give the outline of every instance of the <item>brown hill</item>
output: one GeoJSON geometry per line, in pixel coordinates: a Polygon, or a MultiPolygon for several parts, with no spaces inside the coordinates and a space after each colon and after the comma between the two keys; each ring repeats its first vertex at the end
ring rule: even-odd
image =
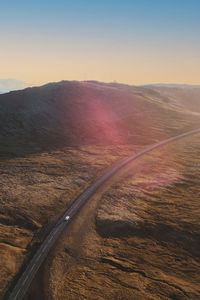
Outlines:
{"type": "Polygon", "coordinates": [[[187,130],[194,126],[199,119],[199,115],[192,114],[198,111],[197,106],[198,98],[200,94],[200,89],[190,88],[151,88],[137,87],[118,84],[107,84],[95,82],[73,82],[61,81],[63,82],[47,84],[41,87],[35,87],[0,95],[0,127],[1,153],[12,151],[21,153],[28,151],[40,151],[50,147],[54,148],[63,145],[99,144],[104,145],[113,144],[142,143],[147,144],[157,139],[162,139],[181,130],[187,130]],[[194,96],[189,101],[190,95],[194,96]]]}

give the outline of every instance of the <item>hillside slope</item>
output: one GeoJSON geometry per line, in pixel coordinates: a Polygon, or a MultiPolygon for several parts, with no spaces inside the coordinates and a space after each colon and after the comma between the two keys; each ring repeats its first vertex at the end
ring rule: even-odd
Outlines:
{"type": "MultiPolygon", "coordinates": [[[[184,98],[181,93],[173,90],[159,87],[139,87],[116,84],[108,84],[96,82],[71,82],[63,81],[58,83],[53,83],[40,87],[31,88],[0,95],[0,203],[1,207],[0,220],[0,295],[1,298],[15,280],[15,276],[34,250],[50,229],[58,217],[87,186],[117,162],[150,144],[181,133],[185,131],[199,127],[200,115],[194,108],[198,97],[197,89],[195,98],[189,102],[189,98],[184,98]]],[[[112,191],[96,212],[96,221],[92,220],[91,227],[98,239],[103,243],[104,238],[110,250],[110,239],[116,239],[117,244],[125,239],[115,227],[120,224],[126,227],[133,218],[132,194],[135,188],[131,183],[130,191],[125,196],[121,190],[117,191],[117,195],[112,191]],[[117,201],[111,201],[121,195],[117,201]],[[103,228],[107,228],[107,232],[103,232],[103,228]]],[[[153,165],[144,180],[152,179],[155,186],[158,182],[158,178],[164,182],[163,189],[167,185],[174,184],[176,170],[171,170],[175,150],[164,154],[166,159],[170,158],[168,167],[161,164],[161,169],[156,164],[157,176],[152,177],[153,165]],[[163,169],[167,176],[162,174],[163,169]]],[[[47,273],[55,279],[49,278],[50,286],[53,279],[59,281],[59,277],[55,277],[47,268],[47,273]]],[[[107,265],[109,259],[105,256],[102,262],[107,265]]],[[[163,159],[163,155],[156,160],[159,164],[163,159]]],[[[119,282],[118,287],[123,293],[123,286],[119,282]]],[[[194,154],[198,159],[198,146],[194,154]]],[[[143,173],[143,167],[139,167],[138,172],[143,173]]],[[[125,256],[126,248],[122,244],[123,250],[125,256]]],[[[104,296],[110,295],[108,289],[104,296]]],[[[178,153],[184,150],[181,146],[178,153]]],[[[44,289],[51,290],[48,285],[44,289]]],[[[183,214],[182,219],[188,217],[183,214]]],[[[61,299],[56,296],[52,299],[61,299]]],[[[146,206],[144,198],[142,203],[146,206]]],[[[95,299],[98,295],[94,292],[95,299]]],[[[45,295],[44,299],[50,299],[45,295]]],[[[62,271],[55,269],[58,273],[62,271]]],[[[145,217],[141,214],[141,219],[145,217]]]]}
{"type": "Polygon", "coordinates": [[[195,115],[187,109],[191,105],[192,111],[197,101],[197,91],[200,96],[200,90],[197,88],[195,99],[190,103],[188,99],[188,92],[186,99],[177,96],[177,90],[173,95],[174,89],[164,90],[164,91],[159,88],[148,88],[129,86],[117,84],[107,84],[95,82],[71,82],[63,81],[58,83],[53,83],[40,87],[35,87],[0,95],[0,128],[1,150],[5,153],[9,148],[11,152],[15,150],[19,147],[18,153],[29,151],[37,151],[51,147],[56,147],[64,145],[98,144],[105,145],[112,144],[141,143],[148,144],[158,139],[164,139],[170,135],[178,133],[182,130],[187,130],[194,127],[199,119],[199,115],[195,115]]]}

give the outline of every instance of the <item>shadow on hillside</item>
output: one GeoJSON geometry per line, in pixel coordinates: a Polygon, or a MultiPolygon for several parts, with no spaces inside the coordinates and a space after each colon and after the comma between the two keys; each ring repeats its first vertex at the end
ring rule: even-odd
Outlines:
{"type": "Polygon", "coordinates": [[[1,139],[0,148],[0,160],[7,160],[19,157],[25,157],[31,155],[44,153],[42,152],[49,152],[54,150],[59,149],[65,146],[77,146],[70,141],[63,141],[60,137],[56,137],[48,139],[42,138],[44,139],[38,139],[37,141],[25,140],[18,140],[14,138],[10,139],[4,140],[1,139]]]}

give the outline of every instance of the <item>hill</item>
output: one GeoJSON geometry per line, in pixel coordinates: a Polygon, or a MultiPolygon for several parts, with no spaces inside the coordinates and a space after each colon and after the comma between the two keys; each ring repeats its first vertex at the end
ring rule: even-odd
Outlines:
{"type": "MultiPolygon", "coordinates": [[[[1,180],[0,199],[1,210],[0,215],[0,298],[2,298],[16,280],[18,274],[62,213],[79,194],[93,181],[122,159],[153,143],[195,128],[199,127],[200,115],[199,108],[200,88],[191,86],[177,87],[145,86],[139,87],[113,83],[63,81],[0,95],[0,176],[1,180]]],[[[198,219],[199,171],[199,134],[153,153],[132,164],[104,187],[84,208],[63,235],[55,248],[51,252],[33,284],[27,299],[77,299],[77,289],[79,299],[131,299],[132,295],[139,299],[197,299],[199,295],[198,271],[199,267],[198,249],[200,224],[198,219]]]]}
{"type": "Polygon", "coordinates": [[[29,85],[21,81],[14,79],[0,79],[0,94],[9,92],[9,91],[22,89],[28,86],[29,85]]]}
{"type": "Polygon", "coordinates": [[[187,88],[165,88],[155,87],[153,88],[129,86],[120,84],[107,84],[96,82],[71,82],[63,81],[58,83],[52,83],[39,87],[29,88],[0,95],[0,125],[1,153],[21,153],[42,151],[46,149],[58,147],[65,145],[99,144],[103,145],[139,143],[148,144],[158,139],[163,139],[169,136],[194,127],[199,119],[199,101],[200,89],[191,87],[187,88]]]}

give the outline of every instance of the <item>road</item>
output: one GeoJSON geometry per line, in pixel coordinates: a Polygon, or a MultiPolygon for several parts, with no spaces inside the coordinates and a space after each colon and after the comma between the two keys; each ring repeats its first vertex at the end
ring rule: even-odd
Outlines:
{"type": "Polygon", "coordinates": [[[30,285],[39,268],[47,256],[50,250],[58,238],[61,234],[67,224],[76,214],[79,210],[84,204],[94,193],[98,188],[125,165],[146,153],[172,142],[176,141],[190,135],[195,134],[200,132],[200,128],[193,130],[179,135],[168,139],[153,145],[145,149],[140,151],[124,160],[109,171],[101,177],[89,187],[77,198],[71,206],[60,219],[57,223],[54,228],[46,238],[41,245],[31,260],[24,272],[19,279],[11,293],[7,299],[10,300],[22,300],[30,285]],[[66,216],[70,216],[70,220],[65,220],[66,216]]]}

